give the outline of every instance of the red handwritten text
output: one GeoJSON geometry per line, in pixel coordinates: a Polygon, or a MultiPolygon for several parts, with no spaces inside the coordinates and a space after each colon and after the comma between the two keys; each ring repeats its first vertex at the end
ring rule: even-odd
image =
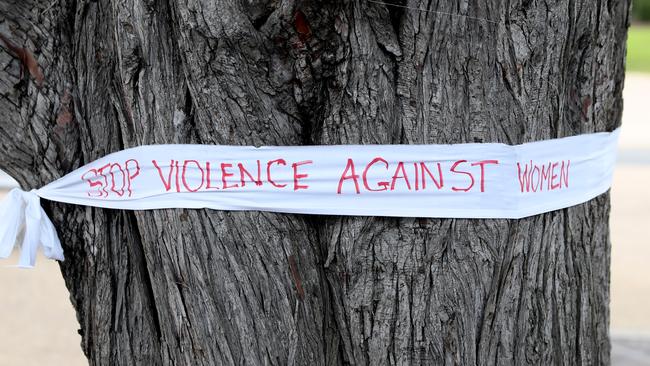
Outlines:
{"type": "Polygon", "coordinates": [[[465,185],[451,186],[450,189],[455,192],[467,192],[473,189],[480,189],[480,192],[485,192],[485,174],[486,166],[491,164],[498,165],[498,160],[487,160],[472,162],[465,160],[456,160],[449,169],[443,169],[442,163],[408,162],[398,162],[392,166],[383,157],[376,157],[363,167],[361,175],[357,173],[357,168],[353,159],[349,158],[338,182],[337,194],[343,194],[347,186],[347,191],[357,194],[361,194],[362,190],[370,192],[391,191],[401,188],[410,191],[417,191],[429,189],[442,190],[445,185],[445,176],[448,174],[464,176],[465,185]],[[387,178],[371,183],[369,178],[372,173],[382,175],[387,178]],[[474,188],[478,179],[478,188],[474,188]]]}
{"type": "Polygon", "coordinates": [[[140,173],[140,167],[138,161],[134,159],[130,159],[122,163],[115,162],[106,164],[100,167],[89,169],[81,175],[81,179],[88,183],[90,190],[86,193],[90,197],[101,197],[105,198],[114,195],[118,197],[123,197],[128,191],[128,197],[132,196],[132,182],[140,173]]]}
{"type": "Polygon", "coordinates": [[[570,159],[540,164],[536,164],[531,161],[522,165],[517,161],[518,176],[520,185],[521,192],[540,192],[546,190],[548,191],[569,188],[569,175],[570,159]]]}

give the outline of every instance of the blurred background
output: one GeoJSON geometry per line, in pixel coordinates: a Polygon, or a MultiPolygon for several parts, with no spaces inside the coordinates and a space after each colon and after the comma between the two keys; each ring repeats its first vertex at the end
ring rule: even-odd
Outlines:
{"type": "Polygon", "coordinates": [[[650,116],[647,105],[650,100],[650,0],[633,0],[632,23],[628,35],[624,100],[623,125],[619,147],[618,160],[611,193],[612,205],[610,220],[612,240],[610,310],[610,331],[612,342],[612,365],[617,366],[650,365],[650,189],[635,190],[631,183],[636,179],[650,182],[650,116]]]}
{"type": "MultiPolygon", "coordinates": [[[[635,366],[650,365],[650,189],[633,187],[632,182],[650,182],[650,119],[647,105],[650,101],[650,0],[633,0],[633,23],[629,31],[624,96],[623,128],[619,145],[619,155],[611,195],[612,203],[611,220],[612,249],[611,260],[611,303],[610,326],[612,342],[612,365],[617,366],[635,366]]],[[[0,262],[0,329],[0,366],[9,365],[39,366],[46,365],[88,365],[81,351],[76,318],[56,262],[40,257],[34,270],[20,270],[8,266],[18,261],[15,253],[11,259],[0,262]]],[[[7,175],[0,171],[0,198],[17,183],[7,175]]]]}

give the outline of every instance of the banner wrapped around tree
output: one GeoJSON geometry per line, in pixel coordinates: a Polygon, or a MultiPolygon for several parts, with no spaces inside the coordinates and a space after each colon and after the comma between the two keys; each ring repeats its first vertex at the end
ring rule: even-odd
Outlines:
{"type": "Polygon", "coordinates": [[[24,236],[19,266],[33,267],[38,246],[42,246],[47,257],[63,261],[63,252],[54,227],[40,206],[39,198],[66,203],[118,209],[206,208],[222,210],[256,210],[290,213],[373,216],[477,218],[521,218],[582,203],[606,191],[611,185],[619,130],[609,133],[596,133],[511,146],[498,143],[445,145],[358,145],[255,147],[203,145],[154,145],[137,147],[110,154],[78,169],[40,189],[27,192],[15,189],[10,192],[0,212],[0,256],[7,257],[23,230],[24,236]]]}

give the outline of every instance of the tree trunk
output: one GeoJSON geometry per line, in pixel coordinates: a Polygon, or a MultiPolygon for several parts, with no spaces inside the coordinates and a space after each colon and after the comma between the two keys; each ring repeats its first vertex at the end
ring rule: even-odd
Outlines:
{"type": "MultiPolygon", "coordinates": [[[[28,189],[38,187],[110,152],[143,144],[176,143],[262,145],[502,142],[512,144],[614,129],[620,125],[629,0],[404,2],[367,0],[326,2],[193,0],[168,3],[148,0],[55,1],[1,0],[0,103],[0,165],[28,189]]],[[[80,324],[83,350],[92,365],[376,365],[609,364],[609,193],[583,204],[519,220],[479,220],[317,216],[185,209],[122,211],[43,202],[57,228],[67,256],[61,267],[80,324]]]]}

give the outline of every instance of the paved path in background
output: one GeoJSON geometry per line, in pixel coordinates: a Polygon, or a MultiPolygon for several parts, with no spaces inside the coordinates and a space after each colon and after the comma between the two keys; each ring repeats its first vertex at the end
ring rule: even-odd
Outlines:
{"type": "Polygon", "coordinates": [[[624,100],[623,127],[620,140],[620,146],[623,151],[645,151],[646,158],[650,148],[650,74],[628,73],[625,83],[624,90],[624,100]]]}
{"type": "MultiPolygon", "coordinates": [[[[650,75],[628,74],[624,94],[625,101],[624,124],[621,135],[619,158],[612,190],[611,234],[612,238],[611,318],[612,340],[612,366],[650,366],[650,259],[650,192],[645,185],[650,181],[650,75]],[[638,192],[638,181],[643,183],[642,190],[638,192]]],[[[15,256],[9,260],[0,262],[0,356],[0,366],[87,365],[80,348],[80,338],[77,332],[78,326],[57,264],[41,257],[33,271],[5,267],[17,261],[15,256]]]]}
{"type": "Polygon", "coordinates": [[[0,366],[80,366],[88,364],[81,350],[81,338],[78,333],[79,326],[57,263],[39,255],[34,269],[21,269],[9,266],[18,262],[17,250],[13,256],[6,260],[0,261],[0,329],[0,366]]]}
{"type": "Polygon", "coordinates": [[[612,189],[612,209],[610,222],[612,239],[610,312],[611,314],[612,366],[643,366],[650,365],[650,194],[646,184],[650,181],[650,74],[637,74],[629,73],[625,82],[623,124],[619,146],[619,157],[612,189]]]}
{"type": "Polygon", "coordinates": [[[0,189],[17,185],[17,184],[14,179],[10,177],[6,172],[0,171],[0,189]]]}
{"type": "Polygon", "coordinates": [[[629,334],[613,331],[612,332],[611,337],[612,345],[611,354],[612,366],[646,366],[650,365],[650,334],[634,332],[629,334]]]}

